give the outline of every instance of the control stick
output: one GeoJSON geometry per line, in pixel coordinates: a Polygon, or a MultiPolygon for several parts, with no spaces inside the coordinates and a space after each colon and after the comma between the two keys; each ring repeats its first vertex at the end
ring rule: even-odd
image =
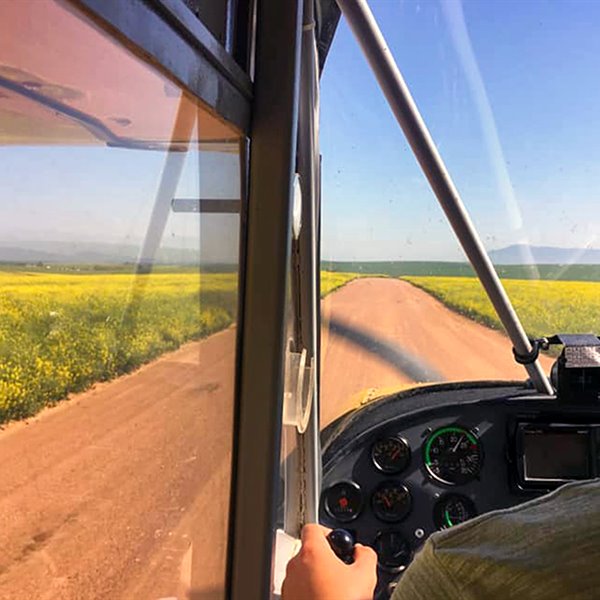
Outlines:
{"type": "Polygon", "coordinates": [[[334,529],[326,536],[329,544],[335,554],[346,564],[352,564],[354,561],[354,539],[351,533],[344,529],[334,529]]]}

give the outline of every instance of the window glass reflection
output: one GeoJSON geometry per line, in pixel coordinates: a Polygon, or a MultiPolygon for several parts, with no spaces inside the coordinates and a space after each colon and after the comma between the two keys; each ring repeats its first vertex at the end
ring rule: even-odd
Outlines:
{"type": "Polygon", "coordinates": [[[0,214],[0,436],[0,523],[0,598],[223,598],[224,593],[230,484],[239,245],[240,177],[239,133],[214,118],[202,105],[72,10],[52,1],[28,1],[0,5],[0,214]]]}

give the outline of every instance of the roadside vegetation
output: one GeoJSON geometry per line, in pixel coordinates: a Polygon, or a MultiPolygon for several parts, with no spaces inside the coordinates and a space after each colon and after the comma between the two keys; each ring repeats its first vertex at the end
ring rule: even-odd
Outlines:
{"type": "MultiPolygon", "coordinates": [[[[230,326],[236,320],[237,294],[235,273],[199,273],[189,269],[163,268],[152,274],[137,277],[132,273],[89,268],[84,273],[13,270],[0,271],[0,423],[33,415],[45,406],[51,405],[100,381],[106,381],[133,370],[188,341],[202,338],[230,326]]],[[[536,337],[562,332],[600,332],[600,282],[504,279],[504,284],[529,335],[536,337]]],[[[473,277],[439,276],[403,276],[405,280],[423,289],[463,315],[499,330],[501,325],[478,280],[473,277]]],[[[321,297],[325,296],[366,273],[321,271],[321,297]]]]}
{"type": "MultiPolygon", "coordinates": [[[[49,273],[45,270],[27,271],[20,269],[0,271],[0,423],[33,415],[45,406],[52,405],[73,393],[85,390],[97,382],[109,380],[131,371],[188,341],[202,338],[228,327],[235,321],[237,305],[236,273],[199,273],[190,268],[176,272],[174,268],[160,268],[152,274],[136,277],[129,268],[125,270],[89,267],[78,272],[49,273]]],[[[329,293],[355,278],[355,274],[322,272],[322,296],[329,293]]]]}
{"type": "MultiPolygon", "coordinates": [[[[335,272],[354,272],[363,275],[373,275],[378,274],[393,277],[476,277],[472,267],[466,262],[421,261],[343,262],[327,261],[323,263],[323,268],[335,272]]],[[[502,279],[568,281],[600,281],[600,265],[590,264],[575,264],[507,265],[495,264],[495,268],[502,279]]]]}
{"type": "Polygon", "coordinates": [[[321,271],[321,297],[323,297],[353,280],[362,276],[357,273],[339,272],[321,271]]]}
{"type": "MultiPolygon", "coordinates": [[[[600,282],[574,281],[504,280],[503,283],[527,332],[530,337],[541,337],[561,332],[578,333],[592,333],[600,334],[600,282]]],[[[437,298],[449,307],[466,316],[489,326],[501,329],[501,324],[478,279],[471,277],[403,277],[403,279],[423,289],[437,298]]]]}
{"type": "Polygon", "coordinates": [[[203,337],[226,327],[234,321],[237,306],[236,279],[234,274],[158,273],[137,278],[131,274],[72,275],[16,272],[0,272],[0,422],[26,417],[66,397],[69,393],[81,391],[98,381],[108,380],[132,370],[165,352],[176,348],[186,341],[203,337]]]}

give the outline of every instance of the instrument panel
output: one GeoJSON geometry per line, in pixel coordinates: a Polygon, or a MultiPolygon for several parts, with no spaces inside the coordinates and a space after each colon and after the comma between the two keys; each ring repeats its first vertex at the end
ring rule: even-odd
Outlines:
{"type": "MultiPolygon", "coordinates": [[[[518,385],[454,385],[434,386],[384,398],[331,425],[324,433],[323,489],[320,513],[321,523],[333,528],[342,527],[352,533],[356,541],[374,548],[379,556],[379,582],[376,597],[385,598],[430,534],[451,528],[492,510],[510,507],[534,498],[570,479],[536,479],[531,486],[525,476],[523,448],[531,447],[529,461],[537,472],[555,474],[556,467],[540,465],[542,451],[564,439],[573,449],[570,453],[580,466],[566,465],[566,473],[596,476],[582,464],[582,453],[587,452],[582,431],[593,421],[600,422],[600,409],[577,409],[559,406],[554,399],[543,398],[518,385]],[[532,435],[560,421],[562,429],[557,433],[556,425],[542,442],[532,435]],[[578,434],[567,438],[565,428],[578,434]]],[[[587,436],[598,440],[597,454],[600,475],[600,428],[587,436]]]]}
{"type": "MultiPolygon", "coordinates": [[[[375,486],[362,486],[353,479],[341,480],[327,487],[323,494],[323,507],[327,516],[339,526],[343,523],[356,537],[357,531],[347,526],[364,514],[370,513],[381,525],[371,544],[377,551],[380,561],[380,567],[393,573],[402,571],[412,559],[413,547],[418,547],[430,531],[429,527],[416,528],[412,535],[417,539],[412,544],[405,526],[400,526],[407,518],[413,507],[412,486],[405,484],[403,477],[412,461],[421,464],[423,472],[433,485],[449,487],[462,486],[479,479],[483,458],[483,448],[476,432],[456,422],[432,430],[426,429],[421,437],[424,439],[414,457],[410,443],[400,433],[384,434],[377,437],[365,450],[370,466],[381,474],[375,486]]],[[[434,493],[436,501],[432,509],[433,529],[442,530],[462,523],[478,515],[473,498],[459,493],[434,493]]]]}

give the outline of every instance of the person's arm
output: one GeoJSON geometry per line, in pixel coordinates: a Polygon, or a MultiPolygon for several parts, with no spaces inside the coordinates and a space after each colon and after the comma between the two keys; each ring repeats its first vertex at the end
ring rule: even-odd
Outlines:
{"type": "MultiPolygon", "coordinates": [[[[357,544],[355,548],[355,562],[351,565],[344,564],[332,551],[326,538],[330,530],[318,525],[306,525],[302,532],[302,549],[288,564],[282,591],[282,600],[372,600],[377,580],[377,555],[371,548],[357,544]]],[[[439,562],[435,554],[435,547],[430,539],[416,556],[414,560],[402,577],[390,600],[447,600],[457,598],[462,600],[466,597],[439,562]]]]}
{"type": "Polygon", "coordinates": [[[414,559],[402,576],[390,600],[471,600],[471,596],[466,595],[464,591],[458,587],[456,583],[437,558],[434,543],[429,539],[420,551],[416,554],[414,559]]]}
{"type": "Polygon", "coordinates": [[[301,532],[302,546],[300,551],[288,564],[282,591],[282,600],[372,600],[377,581],[377,554],[370,548],[356,543],[353,564],[347,565],[338,558],[331,549],[326,537],[330,530],[318,525],[306,525],[301,532]]]}

